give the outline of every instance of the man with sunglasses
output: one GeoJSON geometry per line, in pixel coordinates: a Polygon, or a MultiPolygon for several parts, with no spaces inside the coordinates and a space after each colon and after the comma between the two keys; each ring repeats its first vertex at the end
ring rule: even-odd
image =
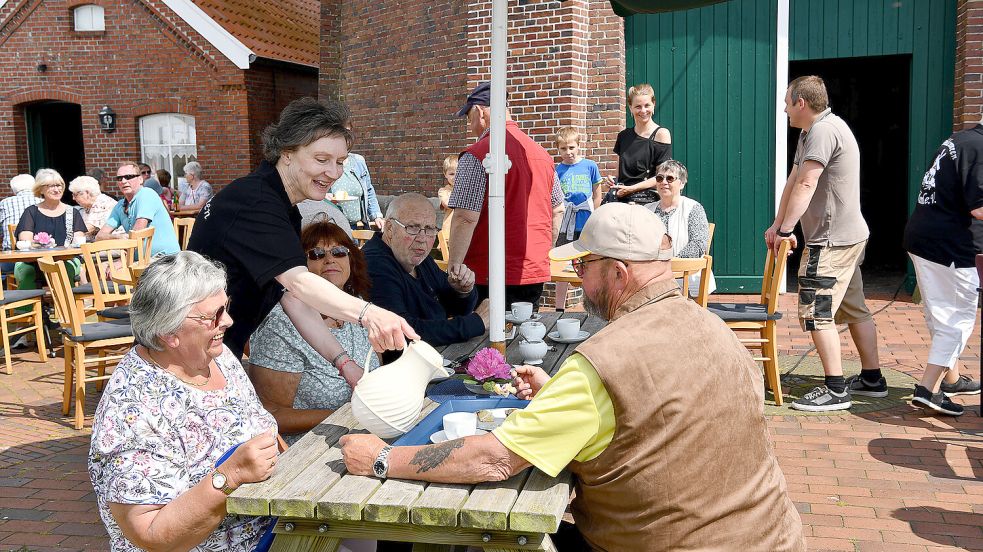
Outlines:
{"type": "Polygon", "coordinates": [[[177,253],[180,249],[168,211],[158,194],[143,185],[144,177],[140,172],[138,162],[122,162],[115,178],[123,197],[112,210],[104,225],[96,235],[96,240],[116,239],[120,236],[112,234],[120,226],[127,232],[144,229],[149,226],[155,228],[150,250],[152,255],[177,253]]]}
{"type": "Polygon", "coordinates": [[[407,193],[396,198],[388,205],[383,234],[378,234],[363,247],[372,284],[371,294],[373,302],[404,317],[420,334],[425,341],[436,346],[466,341],[484,333],[488,328],[489,312],[487,299],[478,304],[474,273],[465,265],[460,265],[449,274],[440,269],[430,255],[437,233],[435,208],[428,198],[416,193],[407,193]]]}
{"type": "Polygon", "coordinates": [[[568,468],[577,478],[572,512],[576,525],[562,524],[555,541],[557,550],[731,550],[752,542],[754,550],[805,551],[800,517],[787,492],[785,480],[771,446],[763,413],[763,383],[761,371],[731,330],[716,316],[681,296],[671,270],[672,244],[659,217],[642,206],[614,203],[600,206],[587,221],[579,239],[549,252],[553,260],[572,260],[582,278],[587,310],[610,321],[607,326],[579,346],[551,379],[540,367],[517,366],[518,396],[532,399],[528,406],[517,411],[492,433],[420,447],[390,447],[373,435],[346,435],[340,441],[349,473],[375,476],[373,463],[382,462],[384,477],[463,483],[504,480],[533,465],[551,477],[568,468]]]}

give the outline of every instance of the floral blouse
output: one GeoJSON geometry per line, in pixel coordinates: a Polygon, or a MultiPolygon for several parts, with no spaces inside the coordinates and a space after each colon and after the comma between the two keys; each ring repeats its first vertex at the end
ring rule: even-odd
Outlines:
{"type": "MultiPolygon", "coordinates": [[[[215,362],[227,381],[224,389],[204,391],[190,386],[142,359],[133,347],[121,360],[103,393],[95,414],[88,464],[89,473],[97,498],[99,513],[108,531],[113,551],[138,551],[138,547],[125,538],[110,510],[109,503],[152,505],[167,504],[211,474],[217,461],[228,449],[276,426],[274,418],[264,409],[240,363],[227,347],[215,362]]],[[[193,549],[200,552],[251,551],[269,524],[272,518],[228,515],[206,540],[193,549]]]]}

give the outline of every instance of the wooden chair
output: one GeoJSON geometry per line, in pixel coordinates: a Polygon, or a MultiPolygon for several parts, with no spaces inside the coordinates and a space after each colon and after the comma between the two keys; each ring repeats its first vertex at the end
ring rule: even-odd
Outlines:
{"type": "Polygon", "coordinates": [[[359,248],[363,247],[367,241],[373,238],[375,234],[375,231],[366,229],[352,229],[352,237],[354,241],[355,241],[359,248]]]}
{"type": "Polygon", "coordinates": [[[16,250],[16,243],[17,239],[16,232],[16,224],[7,224],[7,230],[10,240],[11,246],[11,250],[16,250]]]}
{"type": "Polygon", "coordinates": [[[115,239],[83,244],[81,247],[87,272],[90,276],[93,293],[94,310],[100,321],[129,318],[128,304],[132,294],[132,289],[116,282],[109,275],[130,265],[140,244],[138,239],[115,239]]]}
{"type": "Polygon", "coordinates": [[[689,291],[689,277],[696,274],[700,274],[700,285],[697,295],[693,298],[701,307],[707,307],[709,292],[709,277],[712,266],[712,256],[707,255],[697,258],[672,258],[671,265],[675,278],[682,280],[681,291],[684,297],[691,297],[689,291]]]}
{"type": "Polygon", "coordinates": [[[102,383],[110,377],[106,375],[106,363],[119,360],[125,353],[106,355],[106,349],[132,345],[134,341],[129,321],[119,320],[108,322],[85,323],[83,311],[78,308],[66,271],[64,261],[55,261],[49,256],[37,261],[50,287],[63,337],[65,363],[64,364],[63,415],[69,415],[73,380],[75,391],[74,429],[82,429],[84,421],[85,384],[90,381],[97,381],[97,388],[101,389],[102,383]],[[90,363],[96,365],[97,374],[93,376],[88,375],[90,363]],[[94,351],[98,356],[89,358],[94,351]]]}
{"type": "Polygon", "coordinates": [[[783,314],[777,310],[782,282],[790,244],[789,240],[783,240],[777,255],[770,248],[767,254],[763,276],[761,294],[758,303],[741,304],[727,303],[708,303],[708,309],[722,318],[728,326],[736,332],[757,332],[757,337],[739,339],[749,349],[759,349],[761,354],[754,359],[763,363],[765,376],[777,405],[781,406],[783,402],[780,378],[778,370],[777,323],[783,314]]]}
{"type": "Polygon", "coordinates": [[[708,238],[706,254],[710,254],[714,236],[715,228],[715,223],[708,223],[708,238]]]}
{"type": "Polygon", "coordinates": [[[129,238],[141,241],[137,253],[137,257],[136,261],[142,263],[147,263],[152,255],[152,242],[155,228],[148,226],[149,227],[139,230],[134,230],[129,233],[129,238]]]}
{"type": "Polygon", "coordinates": [[[181,250],[186,250],[196,219],[191,217],[178,217],[173,220],[174,229],[181,250]]]}
{"type": "Polygon", "coordinates": [[[40,361],[45,363],[47,352],[45,344],[42,311],[42,298],[45,294],[45,290],[12,290],[4,292],[0,287],[0,337],[4,346],[5,374],[12,374],[11,350],[13,337],[33,331],[35,334],[40,361]],[[10,331],[8,327],[9,323],[26,324],[26,326],[10,331]],[[18,313],[16,309],[30,307],[31,311],[18,313]]]}
{"type": "Polygon", "coordinates": [[[448,239],[442,229],[437,235],[437,245],[441,255],[441,259],[435,261],[440,269],[446,271],[449,261],[449,254],[448,239]]]}

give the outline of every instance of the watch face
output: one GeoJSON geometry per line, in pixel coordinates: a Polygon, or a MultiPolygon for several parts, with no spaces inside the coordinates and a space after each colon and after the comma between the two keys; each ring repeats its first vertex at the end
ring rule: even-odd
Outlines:
{"type": "Polygon", "coordinates": [[[376,461],[373,465],[373,470],[376,475],[380,477],[384,477],[386,470],[386,466],[384,462],[380,461],[376,461]]]}
{"type": "Polygon", "coordinates": [[[212,485],[215,489],[221,490],[225,487],[227,480],[226,476],[219,472],[215,472],[212,477],[212,485]]]}

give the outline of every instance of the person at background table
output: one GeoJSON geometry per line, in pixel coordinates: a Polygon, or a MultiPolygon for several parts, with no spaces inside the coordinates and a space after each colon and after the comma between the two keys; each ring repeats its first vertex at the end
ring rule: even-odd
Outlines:
{"type": "Polygon", "coordinates": [[[252,550],[271,522],[271,518],[226,515],[226,496],[242,484],[268,479],[278,459],[277,421],[265,410],[238,359],[222,343],[222,334],[234,323],[227,310],[226,275],[222,267],[191,251],[159,258],[145,270],[131,300],[129,321],[136,344],[120,361],[104,390],[94,416],[88,467],[101,518],[106,527],[113,551],[160,550],[252,550]],[[225,452],[240,445],[217,469],[216,464],[225,452]]]}
{"type": "Polygon", "coordinates": [[[611,193],[606,195],[605,201],[615,200],[623,202],[632,202],[644,205],[658,200],[659,196],[655,190],[656,184],[654,178],[657,166],[672,157],[671,133],[668,128],[661,126],[653,120],[655,105],[655,97],[653,87],[645,82],[629,88],[627,97],[630,111],[634,121],[634,127],[625,129],[618,134],[613,152],[618,155],[618,175],[616,183],[610,186],[611,193]]]}
{"type": "Polygon", "coordinates": [[[432,345],[439,346],[466,341],[487,332],[489,321],[489,304],[487,298],[479,303],[474,274],[465,264],[458,265],[448,273],[440,269],[430,255],[437,232],[435,210],[429,199],[419,193],[407,193],[397,197],[387,207],[386,223],[382,234],[376,234],[363,248],[372,284],[372,301],[404,317],[413,327],[417,328],[423,340],[432,345]]]}
{"type": "MultiPolygon", "coordinates": [[[[38,203],[42,200],[33,194],[34,178],[31,174],[20,174],[10,179],[10,188],[14,195],[0,200],[0,229],[3,235],[2,242],[4,250],[12,250],[15,246],[16,236],[12,236],[8,230],[8,225],[16,225],[27,207],[38,203]]],[[[11,262],[0,263],[0,274],[5,275],[13,272],[15,263],[11,262]]],[[[6,286],[6,280],[4,276],[2,285],[6,286]]]]}
{"type": "Polygon", "coordinates": [[[206,181],[202,177],[203,172],[200,163],[193,161],[184,165],[183,170],[185,174],[185,183],[179,185],[179,209],[186,210],[195,210],[199,209],[212,197],[213,193],[212,186],[206,181]]]}
{"type": "Polygon", "coordinates": [[[453,191],[453,187],[458,165],[458,157],[455,155],[449,155],[444,158],[442,166],[442,172],[444,180],[444,185],[439,188],[437,193],[440,204],[440,208],[442,216],[441,225],[441,233],[444,237],[445,243],[449,243],[453,211],[449,206],[448,202],[453,191]]]}
{"type": "MultiPolygon", "coordinates": [[[[250,338],[250,376],[266,408],[274,417],[287,442],[291,444],[338,408],[350,401],[352,389],[336,367],[327,361],[306,342],[280,306],[276,305],[250,338]]],[[[368,298],[370,282],[364,255],[343,229],[331,222],[324,221],[309,225],[301,232],[301,241],[307,255],[307,268],[350,295],[361,298],[368,298]]],[[[324,323],[346,351],[339,363],[355,362],[363,363],[368,355],[371,363],[364,369],[369,370],[379,367],[379,362],[372,349],[366,329],[354,323],[325,317],[324,323]]]]}
{"type": "MultiPolygon", "coordinates": [[[[563,197],[552,158],[546,150],[524,133],[512,119],[506,107],[505,150],[512,167],[505,175],[504,199],[505,223],[505,304],[509,307],[514,302],[530,302],[537,306],[543,290],[543,284],[551,279],[548,251],[556,239],[564,212],[563,197]]],[[[447,204],[454,210],[449,243],[449,273],[456,273],[463,264],[474,272],[480,301],[489,296],[488,229],[488,194],[489,178],[481,162],[490,150],[490,129],[492,113],[490,107],[490,84],[486,82],[478,85],[467,97],[465,105],[457,112],[458,117],[467,117],[469,130],[478,140],[460,154],[453,192],[447,204]]]]}
{"type": "Polygon", "coordinates": [[[366,329],[375,351],[404,348],[406,340],[420,337],[401,317],[345,292],[308,269],[306,252],[301,241],[301,216],[296,205],[306,199],[321,201],[334,181],[340,177],[353,135],[344,125],[350,116],[347,107],[338,101],[322,102],[310,97],[292,101],[281,113],[278,121],[265,129],[262,138],[265,158],[254,172],[231,183],[206,203],[197,217],[188,247],[224,264],[229,272],[230,309],[237,322],[223,337],[234,354],[241,357],[249,337],[278,303],[307,342],[338,369],[351,385],[361,377],[362,371],[355,362],[340,362],[339,354],[345,350],[323,322],[322,314],[343,322],[354,322],[366,329]]]}
{"type": "Polygon", "coordinates": [[[163,197],[163,186],[157,179],[154,171],[147,163],[138,163],[138,167],[141,175],[144,179],[144,187],[151,189],[159,195],[163,197]]]}
{"type": "MultiPolygon", "coordinates": [[[[364,156],[350,152],[344,163],[343,175],[334,182],[330,191],[333,196],[343,192],[352,200],[336,201],[339,207],[345,215],[352,227],[360,223],[368,227],[370,223],[374,223],[378,229],[382,229],[383,217],[364,156]]],[[[350,119],[344,126],[351,132],[352,126],[350,119]]]]}
{"type": "MultiPolygon", "coordinates": [[[[62,201],[65,189],[65,183],[61,175],[53,169],[40,169],[35,176],[33,194],[41,200],[39,204],[28,206],[24,211],[15,231],[18,242],[34,243],[40,233],[46,233],[52,241],[46,247],[66,246],[84,241],[86,226],[80,212],[62,201]]],[[[36,280],[40,274],[35,263],[17,262],[14,267],[14,274],[18,284],[18,289],[38,289],[40,283],[36,280]]],[[[81,258],[75,257],[64,261],[70,281],[76,281],[81,271],[81,258]]]]}
{"type": "Polygon", "coordinates": [[[975,267],[975,257],[983,251],[983,183],[983,123],[971,128],[957,132],[942,143],[936,157],[924,176],[914,210],[908,220],[903,243],[912,260],[923,302],[925,320],[932,338],[925,371],[919,383],[914,386],[913,405],[947,415],[958,416],[964,412],[963,406],[952,401],[951,396],[980,394],[980,382],[959,373],[959,358],[973,332],[979,296],[979,276],[975,267]]]}
{"type": "Polygon", "coordinates": [[[172,177],[168,170],[161,169],[156,171],[156,176],[159,183],[160,183],[163,190],[160,195],[166,206],[170,208],[173,204],[174,191],[171,186],[172,177]]]}
{"type": "Polygon", "coordinates": [[[678,550],[733,550],[741,544],[768,551],[805,551],[801,521],[772,448],[763,412],[764,391],[761,371],[732,331],[716,316],[680,295],[671,270],[672,245],[659,218],[641,205],[605,204],[591,215],[579,240],[550,251],[552,260],[571,260],[583,283],[586,311],[610,322],[575,349],[551,379],[540,367],[517,366],[517,395],[533,399],[491,433],[425,446],[390,447],[373,435],[348,434],[340,439],[346,467],[353,474],[439,482],[474,483],[505,480],[532,465],[554,478],[566,467],[575,477],[576,496],[570,508],[576,525],[563,524],[557,536],[557,550],[639,550],[639,542],[647,552],[678,550]],[[687,328],[685,332],[664,331],[671,327],[687,328]],[[713,415],[707,415],[707,405],[713,405],[713,415]]]}
{"type": "MultiPolygon", "coordinates": [[[[69,189],[73,198],[82,209],[82,217],[85,224],[87,238],[94,238],[99,230],[103,227],[112,210],[118,204],[116,200],[102,192],[99,182],[94,177],[86,176],[79,176],[70,182],[69,189]]],[[[118,228],[115,233],[120,233],[124,231],[118,228]]]]}
{"type": "Polygon", "coordinates": [[[123,199],[116,203],[105,223],[96,235],[96,240],[114,239],[120,237],[115,231],[120,227],[127,233],[153,226],[154,232],[151,244],[151,256],[177,253],[180,249],[169,213],[157,193],[143,186],[143,177],[139,172],[137,163],[125,161],[118,168],[116,178],[123,199]]]}
{"type": "Polygon", "coordinates": [[[309,225],[321,222],[332,222],[343,230],[350,238],[352,234],[351,225],[342,211],[335,205],[331,202],[325,199],[320,201],[310,200],[305,200],[296,205],[302,217],[301,225],[303,229],[309,225]]]}
{"type": "MultiPolygon", "coordinates": [[[[667,229],[668,234],[672,240],[673,256],[681,258],[699,258],[708,253],[709,235],[709,225],[704,207],[697,201],[681,194],[688,180],[687,168],[680,161],[669,160],[660,164],[656,170],[655,181],[660,200],[646,205],[648,209],[658,215],[667,229]]],[[[696,274],[690,276],[688,287],[690,295],[695,297],[699,293],[700,275],[696,274]]],[[[716,288],[714,279],[711,272],[708,293],[712,293],[716,288]]]]}
{"type": "Polygon", "coordinates": [[[555,169],[564,198],[564,214],[556,244],[564,244],[576,240],[588,218],[595,208],[600,205],[602,197],[600,186],[602,179],[596,163],[583,157],[580,153],[581,136],[575,127],[569,126],[559,128],[555,136],[555,143],[561,159],[555,169]]]}

